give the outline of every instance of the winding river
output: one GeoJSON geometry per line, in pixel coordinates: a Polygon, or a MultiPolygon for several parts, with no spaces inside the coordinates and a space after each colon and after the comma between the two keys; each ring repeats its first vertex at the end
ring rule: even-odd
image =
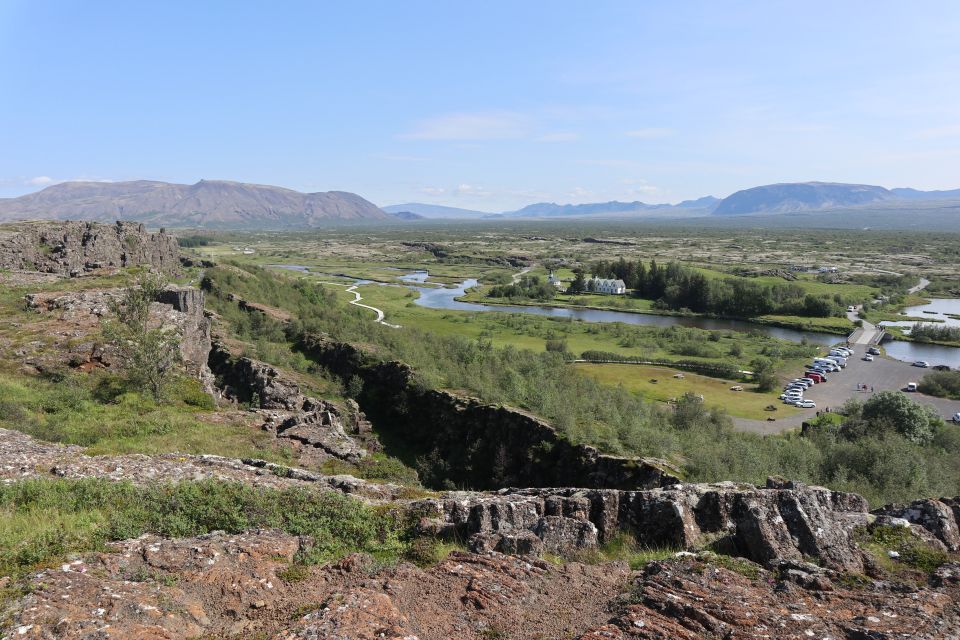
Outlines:
{"type": "MultiPolygon", "coordinates": [[[[811,344],[830,346],[843,341],[843,336],[819,332],[798,330],[759,324],[740,320],[707,318],[695,316],[669,316],[594,309],[563,308],[529,305],[494,305],[461,301],[455,299],[464,295],[468,289],[478,284],[477,279],[467,279],[456,286],[435,288],[416,286],[409,286],[420,294],[415,303],[426,308],[479,312],[523,313],[558,318],[571,318],[588,322],[621,322],[627,324],[655,326],[682,326],[713,330],[729,330],[760,333],[773,337],[796,342],[806,341],[811,344]]],[[[951,347],[899,341],[884,343],[884,348],[890,357],[909,362],[925,360],[934,365],[943,364],[955,368],[960,368],[960,349],[951,347]]],[[[424,282],[422,272],[416,272],[417,279],[400,278],[407,282],[424,282]]]]}
{"type": "MultiPolygon", "coordinates": [[[[759,324],[741,320],[707,318],[695,316],[668,316],[615,311],[564,307],[560,308],[531,305],[493,305],[456,300],[479,283],[475,278],[467,279],[455,286],[417,286],[427,284],[429,273],[423,269],[396,277],[407,287],[420,293],[415,304],[426,308],[473,312],[490,312],[519,313],[603,323],[621,322],[627,324],[654,326],[682,326],[713,330],[729,330],[758,333],[799,343],[805,339],[810,344],[830,346],[843,341],[843,336],[819,332],[798,330],[759,324]]],[[[943,364],[960,369],[960,348],[901,341],[884,342],[884,348],[890,357],[909,362],[924,360],[933,365],[943,364]]],[[[946,313],[960,313],[960,300],[935,300],[929,305],[907,309],[910,315],[920,316],[923,311],[934,311],[945,318],[946,313]]],[[[302,272],[310,272],[310,268],[299,265],[270,265],[275,267],[302,272]]],[[[355,285],[370,284],[368,280],[356,280],[355,285]]]]}

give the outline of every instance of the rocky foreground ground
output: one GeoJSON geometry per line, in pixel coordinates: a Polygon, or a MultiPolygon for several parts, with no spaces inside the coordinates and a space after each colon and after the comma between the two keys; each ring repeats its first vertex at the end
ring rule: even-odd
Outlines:
{"type": "Polygon", "coordinates": [[[101,638],[150,640],[211,637],[362,640],[444,640],[452,638],[688,639],[709,638],[951,638],[960,635],[958,565],[940,568],[936,586],[917,587],[880,580],[854,581],[847,575],[802,562],[778,562],[770,570],[747,564],[727,568],[712,555],[682,553],[632,572],[625,563],[555,565],[543,560],[498,554],[453,553],[437,565],[423,569],[407,563],[383,568],[366,556],[353,555],[325,567],[291,570],[290,559],[309,541],[274,531],[256,531],[241,535],[214,534],[193,539],[165,540],[149,536],[111,545],[110,551],[71,561],[34,575],[34,590],[22,599],[7,634],[12,638],[101,638]]]}
{"type": "Polygon", "coordinates": [[[462,540],[469,547],[421,568],[411,563],[381,564],[369,556],[353,555],[325,566],[304,566],[294,561],[312,540],[272,530],[169,540],[151,536],[110,544],[104,552],[66,558],[63,563],[29,575],[15,586],[23,594],[7,602],[5,638],[235,638],[308,639],[583,638],[960,638],[960,563],[946,563],[931,575],[890,573],[856,543],[855,533],[880,526],[908,530],[918,541],[942,552],[959,549],[956,500],[928,500],[870,511],[859,496],[772,480],[767,488],[731,484],[674,486],[644,491],[554,489],[447,493],[434,498],[402,500],[396,487],[290,469],[281,474],[257,461],[204,456],[163,455],[86,456],[80,448],[41,443],[19,432],[0,431],[0,475],[6,483],[27,477],[93,477],[147,484],[163,481],[214,479],[275,487],[296,486],[344,492],[411,511],[421,519],[417,530],[427,539],[462,540]],[[624,531],[653,549],[720,547],[751,560],[699,551],[665,551],[636,569],[589,554],[624,531]],[[574,561],[558,562],[560,552],[574,561]]]}

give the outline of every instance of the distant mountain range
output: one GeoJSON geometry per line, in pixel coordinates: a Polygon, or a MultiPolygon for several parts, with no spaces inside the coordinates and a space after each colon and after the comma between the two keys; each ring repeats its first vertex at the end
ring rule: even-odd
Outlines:
{"type": "Polygon", "coordinates": [[[370,202],[353,193],[335,191],[314,193],[303,193],[279,187],[224,181],[203,180],[191,185],[142,180],[129,182],[106,183],[96,182],[66,182],[47,187],[41,191],[16,198],[0,199],[0,222],[21,219],[68,219],[94,221],[136,220],[155,226],[217,228],[307,228],[335,221],[364,220],[390,220],[390,216],[370,202]]]}
{"type": "Polygon", "coordinates": [[[706,216],[734,216],[754,214],[778,214],[848,209],[869,206],[882,206],[893,209],[898,207],[909,208],[921,202],[929,203],[941,200],[953,204],[960,199],[960,189],[945,191],[923,191],[907,188],[887,189],[879,186],[837,183],[809,182],[765,185],[739,191],[721,200],[711,196],[681,202],[675,205],[615,201],[600,203],[572,204],[536,203],[514,211],[491,213],[416,203],[384,207],[386,211],[402,210],[418,214],[425,218],[623,218],[662,218],[706,216]]]}
{"type": "Polygon", "coordinates": [[[459,208],[432,204],[420,203],[408,203],[382,207],[382,210],[390,214],[411,213],[417,214],[422,218],[451,219],[474,219],[488,217],[495,214],[487,212],[459,208]]]}
{"type": "Polygon", "coordinates": [[[238,229],[291,229],[316,227],[344,221],[410,223],[425,219],[475,220],[508,219],[659,219],[728,218],[736,216],[773,216],[790,213],[843,212],[846,217],[867,211],[914,212],[919,216],[946,215],[960,207],[960,189],[944,191],[924,191],[908,188],[889,189],[872,185],[814,182],[765,185],[742,190],[722,199],[709,196],[676,204],[650,204],[638,201],[575,204],[535,203],[513,211],[497,213],[420,203],[408,203],[380,208],[356,194],[339,191],[308,193],[272,186],[223,181],[204,180],[192,185],[143,180],[117,183],[70,182],[54,185],[32,194],[0,200],[0,222],[25,219],[67,219],[97,221],[134,220],[153,226],[238,229]]]}

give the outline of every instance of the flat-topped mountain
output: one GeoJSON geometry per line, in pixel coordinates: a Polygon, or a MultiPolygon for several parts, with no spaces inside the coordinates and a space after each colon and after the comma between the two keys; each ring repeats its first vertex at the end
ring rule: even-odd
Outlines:
{"type": "Polygon", "coordinates": [[[856,206],[896,199],[896,194],[883,187],[870,185],[812,182],[805,183],[784,183],[760,186],[736,192],[721,201],[712,212],[716,215],[735,215],[751,213],[784,213],[810,210],[856,206]]]}
{"type": "Polygon", "coordinates": [[[68,182],[54,185],[35,193],[8,199],[0,199],[0,221],[27,219],[64,219],[111,222],[119,219],[134,220],[158,226],[241,228],[303,228],[334,221],[359,220],[388,220],[389,216],[369,201],[353,193],[339,191],[304,193],[280,187],[226,181],[202,180],[192,185],[141,180],[115,183],[85,182],[68,182]]]}

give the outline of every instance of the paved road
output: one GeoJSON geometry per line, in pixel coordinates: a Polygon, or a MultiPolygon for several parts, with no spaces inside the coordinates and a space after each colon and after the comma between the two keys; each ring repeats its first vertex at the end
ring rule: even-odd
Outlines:
{"type": "MultiPolygon", "coordinates": [[[[908,382],[918,382],[929,369],[918,368],[898,360],[877,356],[872,363],[861,360],[865,350],[862,346],[858,346],[856,355],[849,359],[847,368],[838,373],[829,374],[829,382],[813,386],[805,392],[805,398],[812,400],[817,404],[817,409],[811,409],[791,418],[779,419],[773,422],[734,418],[735,426],[738,430],[767,434],[773,434],[799,427],[803,421],[815,418],[817,410],[841,407],[850,397],[866,401],[872,392],[857,391],[857,384],[861,383],[876,391],[887,390],[903,390],[908,382]]],[[[943,418],[948,419],[960,410],[960,401],[956,401],[933,397],[918,393],[910,393],[914,400],[931,405],[943,418]]],[[[800,377],[801,371],[797,371],[795,377],[800,377]]]]}

